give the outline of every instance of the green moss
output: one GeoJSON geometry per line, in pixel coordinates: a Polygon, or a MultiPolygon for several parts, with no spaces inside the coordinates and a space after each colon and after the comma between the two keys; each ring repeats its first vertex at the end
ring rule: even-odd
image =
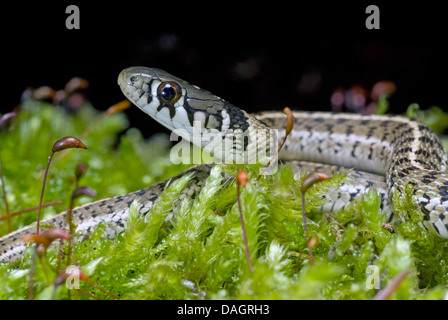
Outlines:
{"type": "MultiPolygon", "coordinates": [[[[373,189],[347,208],[331,215],[314,212],[313,208],[322,204],[321,196],[347,179],[345,174],[337,173],[329,180],[313,185],[306,193],[306,216],[310,234],[318,236],[318,243],[312,250],[317,264],[311,265],[305,240],[302,215],[300,186],[307,172],[295,174],[289,165],[282,166],[276,174],[256,180],[261,166],[218,165],[214,167],[201,192],[194,199],[186,197],[177,206],[172,202],[186,185],[188,176],[169,184],[148,215],[139,217],[134,202],[124,231],[114,241],[102,238],[105,226],[101,224],[85,241],[76,244],[76,258],[82,270],[88,274],[91,282],[123,299],[372,299],[378,291],[367,285],[370,267],[377,267],[381,289],[401,272],[410,268],[410,273],[392,295],[393,299],[442,299],[448,296],[448,252],[446,241],[434,237],[416,225],[421,216],[406,194],[393,199],[397,214],[405,218],[405,222],[394,226],[396,233],[392,234],[382,227],[386,217],[380,208],[380,197],[373,189]],[[241,203],[253,268],[252,274],[248,268],[237,203],[235,182],[224,182],[223,171],[233,176],[244,168],[251,178],[246,187],[241,189],[241,203]],[[170,225],[163,222],[175,206],[176,218],[170,225]]],[[[137,129],[129,128],[124,114],[116,114],[104,120],[87,138],[81,138],[89,150],[72,150],[51,166],[44,202],[60,200],[65,204],[44,210],[44,215],[49,216],[65,209],[74,186],[74,169],[80,161],[87,163],[89,167],[80,183],[92,187],[99,193],[97,199],[83,198],[78,204],[129,192],[145,187],[184,170],[185,165],[172,165],[169,159],[168,137],[160,136],[145,140],[137,129]]],[[[11,212],[38,205],[42,181],[40,176],[54,141],[67,135],[79,137],[103,116],[87,104],[76,114],[69,114],[53,106],[30,100],[24,103],[18,117],[7,130],[0,132],[0,155],[11,212]]],[[[29,268],[33,250],[28,250],[18,269],[6,263],[0,264],[0,299],[27,299],[29,268]]],[[[35,272],[35,297],[42,299],[68,299],[67,289],[63,285],[57,288],[47,284],[42,267],[38,262],[35,272]]],[[[57,248],[48,251],[43,260],[51,281],[57,276],[51,269],[57,266],[57,248]]],[[[35,221],[36,212],[15,217],[12,221],[13,230],[35,221]]],[[[111,299],[104,293],[81,280],[80,288],[102,299],[111,299]]],[[[0,235],[8,233],[7,223],[0,223],[0,235]]],[[[70,298],[87,299],[85,295],[72,293],[70,298]]],[[[0,200],[0,208],[4,213],[4,203],[0,200]]]]}

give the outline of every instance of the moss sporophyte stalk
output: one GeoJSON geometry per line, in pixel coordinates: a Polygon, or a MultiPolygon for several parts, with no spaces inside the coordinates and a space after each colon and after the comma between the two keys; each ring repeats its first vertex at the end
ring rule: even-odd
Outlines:
{"type": "MultiPolygon", "coordinates": [[[[138,214],[142,199],[137,199],[131,204],[124,230],[113,239],[103,238],[107,228],[103,222],[82,241],[73,241],[76,264],[85,277],[79,281],[79,289],[68,289],[66,282],[68,274],[53,271],[69,268],[58,259],[60,250],[67,252],[68,240],[62,245],[49,245],[40,262],[37,257],[34,266],[33,299],[116,299],[373,299],[381,289],[399,280],[388,299],[442,299],[447,297],[448,270],[446,242],[415,226],[418,215],[412,211],[406,197],[393,199],[395,207],[407,212],[409,221],[394,226],[395,234],[381,226],[387,222],[380,206],[381,197],[372,189],[344,210],[323,214],[313,209],[323,204],[322,195],[348,179],[344,172],[337,172],[328,179],[312,186],[306,192],[305,205],[309,242],[305,232],[300,188],[308,172],[295,173],[290,165],[281,166],[275,174],[257,179],[261,167],[257,165],[240,166],[222,164],[213,167],[201,190],[194,198],[182,192],[192,175],[169,182],[147,215],[138,214]],[[241,211],[237,201],[237,184],[233,178],[243,169],[250,179],[239,192],[241,211]],[[250,272],[241,228],[240,211],[243,217],[252,267],[250,272]],[[308,246],[310,242],[315,263],[311,264],[308,246]],[[375,289],[375,278],[379,281],[379,289],[375,289]],[[166,220],[174,212],[176,219],[166,220]]],[[[184,164],[174,165],[169,162],[169,137],[159,135],[146,140],[136,128],[130,128],[124,113],[118,112],[106,117],[87,103],[75,113],[68,113],[60,108],[34,100],[25,100],[13,121],[0,131],[0,155],[4,185],[10,213],[34,207],[39,203],[42,184],[41,176],[50,150],[55,141],[66,136],[81,137],[84,132],[99,123],[82,141],[89,149],[80,151],[72,150],[50,165],[43,203],[62,201],[59,205],[41,208],[42,219],[69,209],[73,191],[79,186],[88,186],[96,191],[96,197],[75,197],[74,206],[146,188],[154,183],[172,177],[186,169],[184,164]],[[85,163],[87,168],[77,179],[76,168],[79,163],[85,163]]],[[[0,299],[27,299],[34,248],[31,244],[18,264],[0,263],[0,299]]],[[[15,230],[35,222],[37,213],[32,211],[10,217],[10,228],[15,230]]],[[[7,219],[0,220],[0,235],[9,234],[7,219]]],[[[1,217],[5,216],[5,203],[0,202],[1,217]]]]}

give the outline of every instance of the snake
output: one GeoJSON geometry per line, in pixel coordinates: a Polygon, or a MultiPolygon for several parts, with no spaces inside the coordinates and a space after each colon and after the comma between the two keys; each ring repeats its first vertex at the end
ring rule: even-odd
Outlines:
{"type": "MultiPolygon", "coordinates": [[[[373,186],[381,196],[381,209],[388,213],[388,219],[392,219],[394,212],[390,199],[397,195],[404,195],[410,185],[412,201],[423,217],[419,225],[439,237],[448,239],[448,175],[447,170],[448,156],[439,138],[428,126],[417,120],[398,115],[368,115],[344,113],[300,111],[292,111],[295,123],[278,155],[278,161],[291,163],[295,171],[304,170],[331,173],[342,168],[349,168],[350,179],[324,196],[324,204],[319,208],[323,212],[333,212],[345,207],[373,186]]],[[[138,66],[125,69],[118,75],[118,84],[126,98],[152,118],[188,141],[204,149],[215,151],[215,159],[220,160],[230,151],[231,160],[245,161],[255,154],[257,161],[264,161],[286,135],[287,119],[282,111],[265,111],[251,114],[208,91],[159,69],[138,66]],[[206,133],[215,133],[214,139],[194,139],[195,129],[202,137],[206,133]],[[227,145],[217,142],[230,141],[227,145]]],[[[188,174],[193,174],[179,197],[194,197],[204,184],[213,164],[197,164],[174,177],[138,191],[86,204],[73,209],[72,215],[77,226],[76,234],[87,237],[102,221],[106,226],[105,237],[112,239],[124,230],[130,206],[137,198],[139,215],[150,214],[151,208],[168,183],[188,174]]],[[[23,256],[27,246],[21,240],[24,235],[35,232],[35,226],[27,226],[0,238],[0,261],[18,262],[23,256]]],[[[43,226],[50,225],[57,228],[67,228],[67,211],[41,221],[43,226]]],[[[173,213],[169,219],[175,218],[173,213]]]]}

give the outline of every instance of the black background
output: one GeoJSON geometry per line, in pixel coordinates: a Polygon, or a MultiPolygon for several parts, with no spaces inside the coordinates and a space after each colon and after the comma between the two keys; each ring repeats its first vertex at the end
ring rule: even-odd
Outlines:
{"type": "MultiPolygon", "coordinates": [[[[246,2],[212,1],[191,3],[175,1],[153,1],[139,2],[127,0],[107,2],[69,2],[65,1],[29,3],[18,2],[1,8],[2,87],[1,112],[9,112],[18,102],[25,87],[48,85],[60,90],[71,77],[80,76],[89,80],[88,97],[97,108],[104,109],[124,98],[116,82],[118,73],[124,68],[135,65],[142,65],[160,68],[202,87],[249,111],[264,110],[281,110],[286,106],[298,109],[317,110],[329,110],[331,91],[340,86],[347,87],[357,83],[369,89],[379,80],[390,80],[396,82],[398,90],[391,98],[391,113],[402,113],[410,103],[417,102],[423,109],[435,104],[448,111],[446,92],[447,82],[447,40],[446,11],[443,5],[429,2],[402,3],[362,2],[329,4],[325,2],[271,1],[246,2]],[[66,30],[66,7],[70,4],[77,4],[80,10],[80,30],[66,30]],[[366,6],[376,4],[380,10],[380,30],[366,30],[366,6]],[[241,77],[237,71],[240,64],[256,65],[256,72],[249,78],[241,77]],[[319,80],[310,88],[305,85],[310,77],[319,80]]],[[[126,111],[133,125],[138,127],[147,135],[164,129],[135,107],[126,111]]]]}

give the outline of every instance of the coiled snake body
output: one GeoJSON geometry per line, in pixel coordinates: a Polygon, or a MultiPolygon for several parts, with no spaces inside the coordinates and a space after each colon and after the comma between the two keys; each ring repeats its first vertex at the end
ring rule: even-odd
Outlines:
{"type": "MultiPolygon", "coordinates": [[[[373,185],[381,193],[384,211],[390,210],[388,198],[396,192],[403,193],[407,185],[414,186],[413,200],[424,215],[424,220],[419,225],[448,240],[448,191],[447,154],[438,137],[424,124],[401,116],[341,114],[317,112],[293,112],[297,123],[278,157],[283,160],[293,160],[292,165],[297,169],[319,170],[330,173],[340,167],[357,168],[351,172],[352,180],[326,195],[329,201],[321,209],[325,211],[338,210],[373,185]]],[[[181,129],[190,134],[198,123],[201,130],[207,129],[220,131],[220,137],[225,138],[228,132],[242,131],[249,132],[243,142],[230,148],[251,153],[260,148],[255,142],[263,130],[278,129],[278,139],[282,141],[285,134],[286,118],[282,112],[264,112],[251,115],[220,98],[198,87],[158,69],[142,67],[132,67],[121,71],[118,82],[125,96],[146,113],[171,130],[181,129]]],[[[140,214],[147,214],[166,183],[162,182],[151,187],[122,196],[101,200],[77,208],[72,212],[80,234],[87,234],[101,221],[106,222],[108,235],[111,239],[124,228],[129,206],[136,197],[140,197],[140,214]]],[[[22,255],[26,247],[21,241],[21,236],[34,231],[35,227],[26,227],[0,238],[0,261],[17,261],[22,255]]],[[[207,164],[193,167],[178,176],[191,172],[196,172],[183,193],[191,195],[198,191],[212,166],[207,164]]],[[[65,227],[65,212],[46,220],[57,227],[65,227]]],[[[203,148],[210,145],[201,141],[198,145],[203,148]]]]}

